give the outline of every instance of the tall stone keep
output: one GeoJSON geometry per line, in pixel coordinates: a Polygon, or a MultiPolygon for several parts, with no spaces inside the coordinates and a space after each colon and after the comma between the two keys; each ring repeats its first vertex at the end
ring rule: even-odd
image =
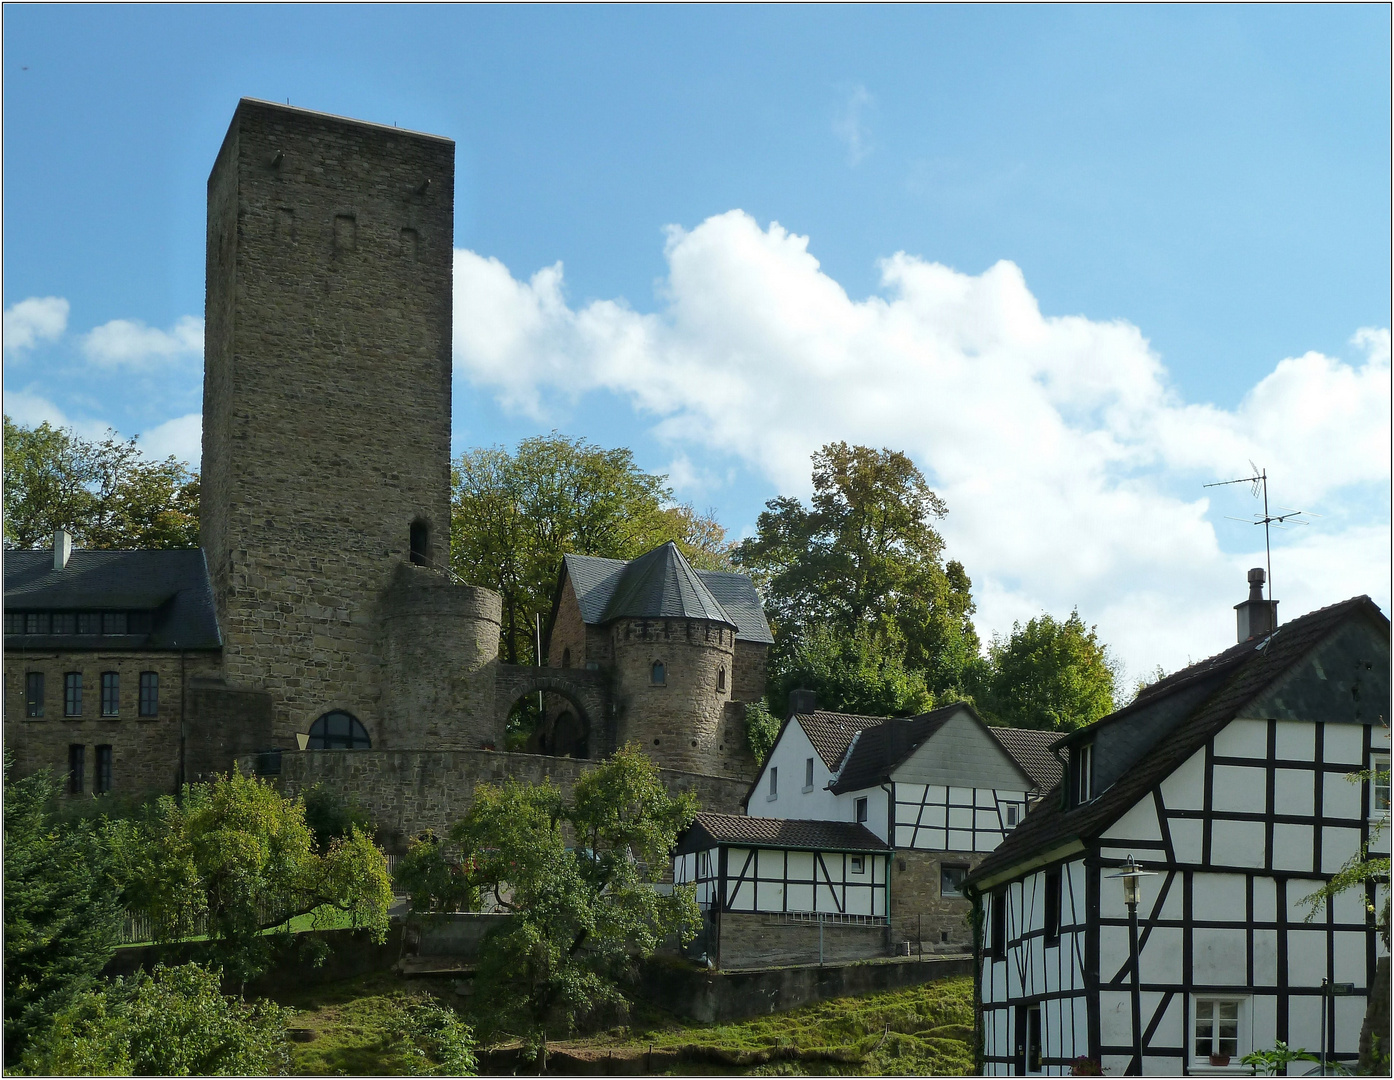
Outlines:
{"type": "Polygon", "coordinates": [[[276,743],[293,748],[295,735],[335,709],[349,712],[379,744],[386,702],[381,674],[384,608],[391,605],[393,575],[402,564],[442,565],[448,560],[454,146],[452,140],[245,98],[236,111],[209,179],[201,533],[221,629],[225,679],[270,694],[276,743]]]}

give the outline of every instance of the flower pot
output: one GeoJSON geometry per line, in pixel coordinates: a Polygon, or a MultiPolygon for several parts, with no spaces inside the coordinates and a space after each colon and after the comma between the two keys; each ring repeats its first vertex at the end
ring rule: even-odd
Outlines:
{"type": "Polygon", "coordinates": [[[1231,1056],[1226,1054],[1210,1054],[1209,1059],[1210,1065],[1214,1067],[1226,1067],[1230,1064],[1231,1056]]]}

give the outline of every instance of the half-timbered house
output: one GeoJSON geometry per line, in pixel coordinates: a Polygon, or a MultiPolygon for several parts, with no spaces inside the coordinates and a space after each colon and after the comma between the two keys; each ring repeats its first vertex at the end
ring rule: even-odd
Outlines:
{"type": "Polygon", "coordinates": [[[1316,902],[1307,899],[1365,847],[1388,852],[1389,785],[1371,782],[1370,768],[1389,768],[1389,621],[1365,596],[1300,617],[1273,631],[1273,608],[1255,594],[1239,608],[1240,644],[1145,688],[1129,706],[1065,738],[1068,770],[1060,785],[964,883],[981,915],[979,966],[982,1057],[986,1074],[1069,1074],[1076,1059],[1088,1059],[1109,1074],[1249,1074],[1240,1058],[1281,1042],[1352,1063],[1381,944],[1373,921],[1389,886],[1374,883],[1316,902]],[[1147,873],[1133,924],[1119,875],[1131,856],[1147,873]]]}

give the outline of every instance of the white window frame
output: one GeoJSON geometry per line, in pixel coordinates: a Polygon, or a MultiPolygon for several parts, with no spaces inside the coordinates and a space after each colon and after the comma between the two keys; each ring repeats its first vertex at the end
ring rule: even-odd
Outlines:
{"type": "Polygon", "coordinates": [[[867,823],[869,820],[869,798],[865,796],[856,798],[854,805],[854,817],[856,822],[861,823],[867,823]]]}
{"type": "Polygon", "coordinates": [[[802,790],[805,793],[813,791],[814,769],[814,759],[808,756],[805,763],[805,783],[802,790]]]}
{"type": "Polygon", "coordinates": [[[1371,755],[1370,817],[1385,816],[1390,815],[1390,755],[1386,753],[1375,753],[1371,755]],[[1385,774],[1382,781],[1376,777],[1379,771],[1385,774]]]}
{"type": "Polygon", "coordinates": [[[1093,782],[1092,741],[1079,746],[1076,751],[1077,764],[1076,787],[1076,805],[1084,805],[1093,799],[1093,782]]]}
{"type": "Polygon", "coordinates": [[[778,767],[771,767],[769,771],[769,786],[767,796],[767,801],[775,801],[778,797],[778,767]]]}
{"type": "Polygon", "coordinates": [[[1025,1075],[1044,1075],[1044,1030],[1041,1003],[1027,1004],[1025,1011],[1026,1030],[1023,1042],[1025,1050],[1023,1066],[1025,1075]],[[1036,1019],[1035,1027],[1037,1060],[1034,1069],[1032,1065],[1032,1043],[1031,1039],[1032,1029],[1031,1018],[1033,1014],[1036,1019]]]}
{"type": "Polygon", "coordinates": [[[857,855],[852,855],[850,858],[850,872],[853,874],[863,875],[866,871],[865,866],[865,856],[857,855]]]}
{"type": "Polygon", "coordinates": [[[1006,806],[1006,826],[1009,828],[1015,827],[1019,822],[1019,807],[1014,803],[1008,803],[1006,806]]]}
{"type": "Polygon", "coordinates": [[[1188,1041],[1192,1072],[1231,1072],[1248,1075],[1250,1068],[1241,1064],[1241,1059],[1252,1051],[1251,996],[1219,993],[1211,994],[1198,990],[1191,999],[1189,1012],[1188,1041]],[[1211,1064],[1211,1053],[1215,1045],[1214,1023],[1217,1019],[1214,1006],[1221,1003],[1232,1003],[1236,1005],[1236,1048],[1226,1065],[1211,1064]],[[1211,1045],[1202,1052],[1198,1042],[1197,1028],[1203,1004],[1209,1006],[1212,1023],[1211,1045]]]}

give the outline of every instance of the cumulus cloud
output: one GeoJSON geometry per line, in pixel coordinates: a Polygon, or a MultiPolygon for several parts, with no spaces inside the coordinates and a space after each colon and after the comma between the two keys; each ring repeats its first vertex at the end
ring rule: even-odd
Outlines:
{"type": "Polygon", "coordinates": [[[193,316],[182,316],[168,331],[151,327],[138,320],[116,319],[95,328],[83,337],[82,350],[87,359],[102,367],[143,369],[191,358],[201,358],[204,341],[204,319],[193,316]]]}
{"type": "Polygon", "coordinates": [[[189,464],[196,471],[201,459],[202,413],[194,412],[164,422],[143,432],[139,439],[139,445],[147,457],[161,459],[172,456],[189,464]]]}
{"type": "MultiPolygon", "coordinates": [[[[1009,629],[1013,619],[1078,607],[1137,672],[1223,648],[1233,631],[1231,605],[1243,597],[1245,568],[1262,564],[1259,555],[1223,551],[1213,523],[1221,517],[1199,484],[1244,469],[1250,457],[1268,468],[1282,501],[1315,510],[1355,483],[1388,484],[1390,369],[1388,330],[1361,329],[1353,343],[1364,355],[1354,363],[1314,353],[1282,360],[1233,409],[1183,402],[1140,329],[1126,322],[1044,315],[1016,265],[1003,261],[974,276],[901,252],[882,261],[880,295],[855,300],[820,268],[804,237],[733,211],[667,234],[663,308],[649,315],[608,299],[570,307],[560,263],[519,281],[498,260],[456,251],[454,347],[457,371],[517,413],[547,418],[590,391],[605,390],[627,400],[674,449],[688,476],[711,471],[732,455],[783,493],[808,495],[811,452],[834,439],[906,450],[951,507],[942,531],[975,580],[980,630],[1009,629]]],[[[1275,566],[1285,617],[1361,591],[1389,605],[1388,504],[1376,520],[1319,524],[1275,566]]]]}
{"type": "Polygon", "coordinates": [[[863,114],[874,104],[874,99],[864,86],[858,84],[851,89],[846,99],[834,114],[832,125],[833,132],[844,145],[849,165],[856,167],[871,151],[870,138],[863,114]]]}
{"type": "Polygon", "coordinates": [[[42,341],[50,341],[61,337],[66,329],[70,306],[65,298],[51,296],[47,297],[31,297],[20,301],[3,312],[3,342],[4,352],[13,354],[32,347],[42,341]]]}

